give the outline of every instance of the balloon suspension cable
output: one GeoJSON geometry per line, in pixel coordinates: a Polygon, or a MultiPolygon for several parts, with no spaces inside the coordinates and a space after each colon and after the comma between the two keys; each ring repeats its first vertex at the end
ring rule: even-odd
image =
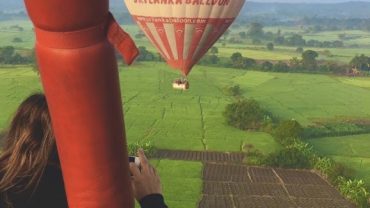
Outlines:
{"type": "Polygon", "coordinates": [[[188,80],[186,75],[182,75],[180,79],[182,82],[187,82],[188,80]]]}

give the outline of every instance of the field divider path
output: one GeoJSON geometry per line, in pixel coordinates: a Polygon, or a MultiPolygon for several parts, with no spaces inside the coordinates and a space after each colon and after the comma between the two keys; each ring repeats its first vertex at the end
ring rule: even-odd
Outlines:
{"type": "Polygon", "coordinates": [[[126,99],[123,99],[123,105],[127,105],[129,103],[133,100],[137,98],[140,94],[140,92],[139,92],[134,95],[126,99]]]}
{"type": "Polygon", "coordinates": [[[199,95],[198,101],[200,109],[201,118],[202,136],[201,142],[203,146],[204,150],[207,150],[207,146],[205,134],[206,130],[205,124],[204,113],[203,107],[201,102],[201,98],[199,95]]]}
{"type": "Polygon", "coordinates": [[[290,199],[290,200],[294,201],[294,198],[290,197],[289,194],[289,192],[286,186],[285,185],[284,181],[282,179],[276,172],[273,168],[272,170],[273,172],[278,179],[282,187],[289,197],[290,199]]]}
{"type": "Polygon", "coordinates": [[[162,159],[179,160],[190,161],[213,162],[221,162],[242,163],[242,162],[244,158],[244,154],[242,153],[234,153],[206,151],[193,151],[173,150],[158,150],[155,156],[155,158],[162,159]]]}
{"type": "Polygon", "coordinates": [[[320,176],[312,171],[308,170],[298,170],[284,169],[265,167],[253,167],[242,163],[246,154],[238,152],[191,151],[177,150],[158,150],[154,158],[161,159],[192,161],[198,161],[203,163],[202,179],[203,181],[202,197],[197,208],[335,208],[356,208],[354,205],[342,197],[339,192],[320,176]]]}

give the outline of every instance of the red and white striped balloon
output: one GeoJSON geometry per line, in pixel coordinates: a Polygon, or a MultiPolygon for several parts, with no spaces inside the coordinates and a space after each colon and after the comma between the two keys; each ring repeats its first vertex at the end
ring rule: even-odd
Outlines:
{"type": "Polygon", "coordinates": [[[240,11],[244,4],[245,0],[124,0],[131,14],[136,22],[169,65],[177,69],[180,69],[184,75],[188,75],[192,68],[208,50],[217,41],[233,22],[240,11]]]}

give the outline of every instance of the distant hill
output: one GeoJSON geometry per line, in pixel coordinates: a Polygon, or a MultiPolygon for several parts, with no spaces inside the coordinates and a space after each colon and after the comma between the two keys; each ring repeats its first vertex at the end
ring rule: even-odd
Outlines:
{"type": "MultiPolygon", "coordinates": [[[[279,18],[311,17],[318,17],[341,18],[370,18],[370,0],[367,2],[363,1],[351,2],[337,3],[341,0],[310,0],[311,3],[296,3],[300,0],[279,0],[282,1],[289,1],[295,3],[268,3],[268,1],[275,1],[273,0],[258,0],[261,1],[266,1],[264,2],[256,2],[254,1],[247,1],[242,11],[241,15],[246,17],[261,16],[275,16],[279,18]],[[322,2],[320,3],[312,3],[314,2],[322,2]]],[[[123,4],[123,0],[111,0],[111,7],[115,8],[115,10],[119,9],[123,9],[127,11],[123,4]]]]}
{"type": "Polygon", "coordinates": [[[23,10],[24,5],[23,0],[3,0],[1,1],[0,2],[0,11],[15,10],[23,10]]]}
{"type": "Polygon", "coordinates": [[[242,16],[277,16],[280,18],[310,17],[316,17],[343,18],[370,18],[370,2],[359,2],[331,3],[267,3],[247,2],[242,12],[242,16]]]}
{"type": "MultiPolygon", "coordinates": [[[[370,0],[363,2],[365,1],[337,3],[345,0],[310,0],[309,3],[301,3],[307,0],[255,0],[253,1],[247,1],[241,15],[245,17],[254,17],[259,16],[279,18],[316,17],[343,18],[370,18],[370,0]],[[281,3],[282,1],[291,3],[281,3]],[[268,3],[272,1],[276,3],[268,3]],[[277,4],[276,1],[280,1],[277,4]]],[[[0,11],[15,11],[24,10],[23,0],[0,0],[0,11]]],[[[115,13],[122,12],[126,13],[127,9],[124,5],[123,0],[111,0],[110,3],[112,9],[115,13]]]]}

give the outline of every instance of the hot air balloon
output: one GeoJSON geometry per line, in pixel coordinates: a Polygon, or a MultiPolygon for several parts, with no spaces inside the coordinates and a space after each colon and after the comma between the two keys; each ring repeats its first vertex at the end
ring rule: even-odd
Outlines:
{"type": "MultiPolygon", "coordinates": [[[[233,22],[240,11],[244,4],[245,0],[124,0],[133,18],[151,42],[158,50],[161,55],[167,62],[172,67],[181,71],[183,76],[186,77],[190,72],[192,68],[223,34],[233,22]]],[[[182,84],[188,84],[186,79],[180,79],[182,84]]],[[[173,84],[180,82],[177,79],[173,84]]]]}

